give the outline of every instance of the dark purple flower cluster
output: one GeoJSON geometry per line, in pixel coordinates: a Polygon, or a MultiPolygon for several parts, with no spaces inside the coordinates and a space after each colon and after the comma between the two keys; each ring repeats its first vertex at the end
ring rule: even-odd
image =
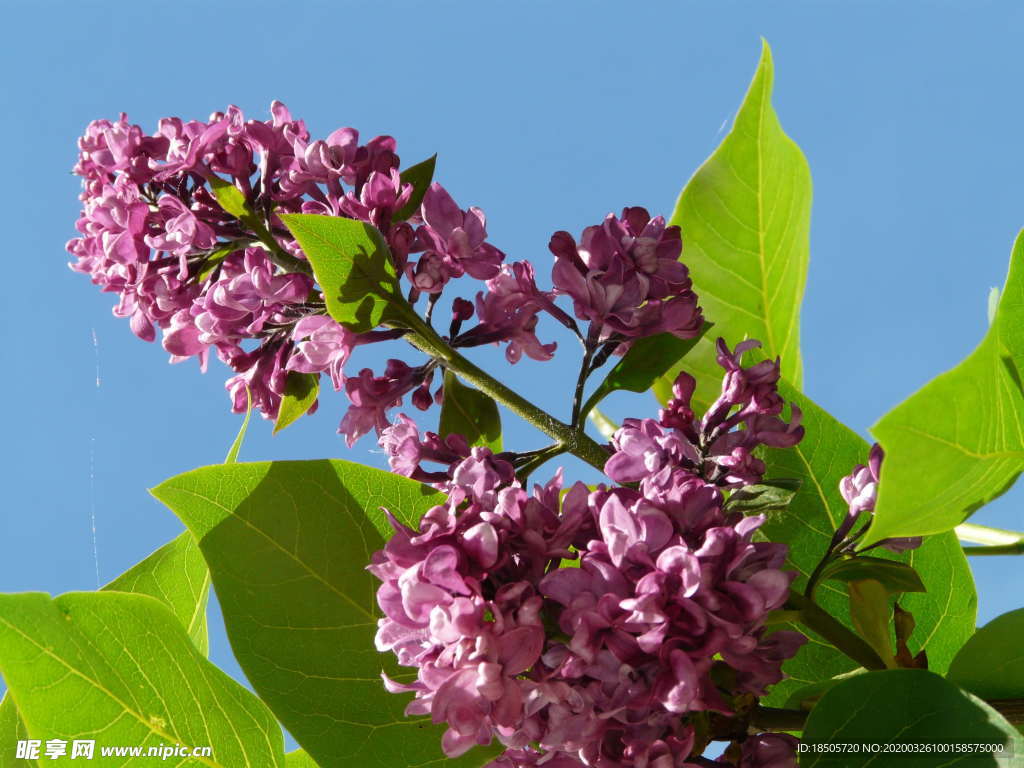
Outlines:
{"type": "MultiPolygon", "coordinates": [[[[801,438],[797,412],[792,424],[781,422],[775,362],[743,368],[722,344],[720,361],[726,370],[722,396],[700,421],[688,411],[692,380],[684,373],[677,382],[677,396],[659,421],[632,422],[618,432],[605,470],[615,481],[640,485],[590,489],[578,482],[563,493],[561,474],[530,494],[515,480],[512,465],[484,448],[469,449],[459,437],[422,436],[407,416],[384,430],[381,439],[395,472],[433,483],[448,493],[447,503],[429,510],[416,531],[392,519],[395,534],[369,567],[380,580],[378,650],[395,652],[400,664],[417,669],[417,679],[407,685],[386,680],[389,691],[415,693],[407,711],[447,725],[443,746],[450,757],[496,738],[508,749],[493,768],[535,766],[617,768],[680,768],[690,765],[697,738],[687,714],[706,711],[732,715],[739,697],[758,696],[782,678],[781,666],[806,639],[796,632],[765,630],[766,615],[785,603],[794,574],[783,570],[786,546],[752,540],[764,518],[727,511],[724,491],[761,479],[750,457],[736,452],[759,444],[792,445],[801,438]],[[436,472],[421,468],[424,460],[442,465],[436,472]]],[[[789,743],[767,736],[747,739],[740,765],[753,768],[778,764],[789,743]]]]}
{"type": "Polygon", "coordinates": [[[621,483],[641,481],[645,495],[658,499],[678,482],[673,478],[695,476],[712,485],[731,488],[760,482],[766,465],[752,453],[757,446],[790,447],[802,440],[804,430],[800,425],[801,413],[794,404],[789,424],[780,418],[784,403],[776,391],[781,369],[778,361],[764,360],[744,369],[739,360],[746,350],[759,346],[759,342],[750,340],[740,343],[732,353],[719,338],[717,361],[726,370],[721,394],[702,418],[698,419],[690,406],[696,380],[685,372],[680,374],[673,387],[674,397],[660,413],[660,419],[627,419],[613,441],[618,453],[608,462],[607,471],[612,478],[621,483]]]}
{"type": "Polygon", "coordinates": [[[619,219],[610,213],[601,225],[586,227],[578,244],[568,232],[560,231],[552,236],[549,247],[556,258],[552,276],[556,291],[571,296],[576,316],[591,323],[601,341],[618,337],[627,341],[668,331],[683,338],[693,338],[702,327],[703,319],[685,266],[679,260],[682,244],[679,226],[667,227],[663,216],[652,218],[644,208],[633,207],[625,209],[619,219]]]}
{"type": "MultiPolygon", "coordinates": [[[[130,318],[131,329],[143,340],[154,341],[159,328],[173,363],[196,356],[204,370],[211,350],[237,374],[226,383],[236,412],[246,410],[246,387],[265,418],[276,418],[288,371],[329,375],[336,391],[344,389],[353,403],[340,428],[351,442],[368,431],[386,425],[385,411],[415,390],[414,404],[426,408],[432,399],[424,394],[432,369],[392,360],[381,377],[366,369],[348,380],[343,368],[354,346],[400,336],[385,330],[355,335],[326,316],[322,298],[303,264],[304,255],[277,215],[299,212],[348,217],[371,223],[384,234],[399,273],[409,281],[412,301],[422,294],[437,295],[450,280],[465,275],[486,282],[474,308],[480,323],[463,335],[462,344],[508,343],[508,359],[514,362],[524,353],[535,359],[550,359],[555,345],[540,343],[534,334],[537,313],[550,304],[550,296],[537,290],[529,264],[503,266],[504,253],[486,241],[486,220],[480,208],[461,209],[439,183],[425,189],[421,206],[404,221],[396,214],[409,202],[414,186],[402,181],[395,141],[383,135],[360,145],[357,131],[342,127],[323,140],[312,140],[302,120],[294,120],[282,103],[272,104],[270,121],[247,120],[236,106],[204,122],[163,118],[151,136],[122,116],[117,121],[95,120],[81,139],[76,173],[83,178],[83,212],[76,225],[81,235],[68,243],[73,269],[90,275],[94,283],[120,297],[114,315],[130,318]],[[219,205],[211,185],[228,180],[243,196],[251,217],[235,218],[219,205]]],[[[473,317],[473,304],[469,308],[460,321],[473,317]]]]}

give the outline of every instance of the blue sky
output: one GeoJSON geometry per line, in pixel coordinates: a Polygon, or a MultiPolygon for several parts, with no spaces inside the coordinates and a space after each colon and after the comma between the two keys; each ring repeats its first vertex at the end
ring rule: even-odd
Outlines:
{"type": "MultiPolygon", "coordinates": [[[[984,333],[987,290],[1003,282],[1012,239],[1024,224],[1023,59],[1018,55],[1024,7],[1014,2],[648,2],[292,2],[62,3],[36,1],[5,3],[5,42],[0,57],[7,116],[0,124],[6,171],[0,191],[6,220],[7,318],[0,331],[8,357],[2,382],[7,430],[0,465],[5,492],[0,591],[90,589],[109,580],[173,536],[181,525],[144,491],[177,472],[221,460],[240,422],[229,410],[222,366],[201,376],[193,364],[168,366],[162,348],[139,341],[109,312],[113,300],[67,269],[64,248],[78,211],[74,141],[89,120],[122,112],[151,131],[160,116],[203,117],[234,102],[255,118],[280,98],[321,137],[340,125],[394,135],[406,163],[439,154],[437,176],[463,205],[478,204],[488,213],[491,239],[514,259],[530,258],[547,274],[549,234],[558,229],[577,231],[628,204],[668,213],[682,184],[720,140],[753,72],[763,35],[773,46],[776,64],[775,105],[784,126],[809,158],[815,185],[811,261],[802,325],[807,392],[862,433],[887,409],[968,353],[984,333]]],[[[242,459],[340,457],[381,464],[369,438],[349,452],[334,432],[345,401],[329,394],[317,413],[272,439],[268,422],[254,423],[242,459]]],[[[566,342],[554,361],[501,368],[504,379],[539,402],[560,409],[578,359],[566,342]]],[[[974,562],[981,598],[981,622],[1020,605],[1021,560],[985,557],[974,562]]],[[[976,522],[1024,528],[1019,488],[976,516],[976,522]]],[[[613,402],[615,414],[648,415],[654,401],[637,395],[613,402]]],[[[237,675],[223,633],[213,634],[213,659],[237,675]]],[[[516,425],[507,440],[532,447],[538,438],[516,425]]],[[[499,355],[487,352],[477,359],[498,365],[499,355]]]]}

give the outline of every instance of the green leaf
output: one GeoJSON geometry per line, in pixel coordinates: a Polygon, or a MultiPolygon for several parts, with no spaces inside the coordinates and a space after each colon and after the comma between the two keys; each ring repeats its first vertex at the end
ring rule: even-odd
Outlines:
{"type": "Polygon", "coordinates": [[[31,738],[25,726],[9,693],[5,693],[0,704],[0,768],[26,768],[30,767],[35,768],[40,764],[37,760],[23,759],[16,758],[18,742],[31,738]]]}
{"type": "MultiPolygon", "coordinates": [[[[784,133],[770,102],[774,73],[770,49],[765,42],[758,67],[728,136],[683,188],[670,223],[682,226],[684,245],[682,259],[690,269],[695,291],[707,316],[716,322],[716,335],[725,338],[731,347],[745,338],[760,339],[767,357],[781,356],[782,376],[799,388],[803,377],[799,340],[799,310],[805,284],[809,254],[809,227],[812,190],[809,167],[799,147],[784,133]]],[[[716,363],[714,339],[705,337],[687,357],[685,369],[698,379],[693,403],[704,409],[717,397],[721,371],[716,363]]],[[[656,385],[660,398],[666,399],[679,365],[656,385]]]]}
{"type": "Polygon", "coordinates": [[[764,514],[784,511],[788,508],[800,487],[801,483],[798,479],[777,479],[743,487],[732,492],[726,502],[725,507],[729,512],[739,512],[745,515],[764,514]]]}
{"type": "Polygon", "coordinates": [[[810,713],[803,734],[803,754],[800,761],[801,768],[855,768],[893,766],[908,768],[964,767],[1019,768],[1023,763],[1024,740],[998,712],[973,695],[963,691],[930,671],[901,669],[871,672],[849,678],[828,691],[810,713]],[[1001,744],[1009,758],[995,759],[990,754],[875,754],[867,751],[825,754],[815,752],[814,745],[831,745],[832,750],[849,743],[868,744],[1001,744]]]}
{"type": "MultiPolygon", "coordinates": [[[[201,654],[208,655],[208,645],[206,608],[209,591],[209,573],[195,540],[190,533],[184,532],[103,587],[104,591],[127,592],[151,596],[163,602],[177,618],[201,654]]],[[[33,765],[35,761],[15,760],[17,740],[28,738],[25,727],[10,696],[4,695],[0,708],[0,768],[10,765],[33,765]]]]}
{"type": "Polygon", "coordinates": [[[890,669],[897,666],[894,658],[891,637],[890,623],[892,612],[888,602],[889,592],[884,585],[872,579],[849,582],[848,587],[851,619],[855,630],[870,645],[890,669]]]}
{"type": "Polygon", "coordinates": [[[212,191],[220,207],[229,214],[248,223],[252,219],[256,218],[246,199],[245,195],[233,184],[211,173],[209,180],[212,191]]]}
{"type": "Polygon", "coordinates": [[[496,454],[502,451],[502,433],[500,415],[496,402],[486,394],[470,386],[463,384],[451,370],[446,370],[444,376],[444,394],[440,417],[439,433],[442,438],[454,433],[464,436],[470,446],[486,446],[496,454]]]}
{"type": "Polygon", "coordinates": [[[985,699],[1024,698],[1024,608],[1000,615],[977,631],[958,652],[951,665],[947,676],[950,681],[985,699]]]}
{"type": "Polygon", "coordinates": [[[210,583],[210,575],[194,537],[186,531],[104,586],[101,590],[149,595],[163,602],[177,618],[201,654],[208,655],[208,640],[206,610],[210,583]]]}
{"type": "Polygon", "coordinates": [[[212,747],[212,757],[188,759],[186,765],[265,768],[284,765],[283,738],[276,720],[257,698],[209,662],[197,650],[173,613],[160,601],[150,596],[115,592],[69,593],[53,599],[42,593],[0,595],[0,669],[30,734],[39,739],[95,739],[96,747],[126,745],[147,747],[180,744],[187,747],[212,747]]]}
{"type": "Polygon", "coordinates": [[[318,764],[303,750],[300,749],[290,752],[285,755],[285,764],[286,768],[318,768],[318,764]]]}
{"type": "MultiPolygon", "coordinates": [[[[403,713],[409,697],[386,693],[379,673],[408,682],[411,671],[398,667],[392,655],[375,652],[374,637],[379,614],[375,599],[377,580],[365,570],[373,553],[382,547],[390,529],[380,508],[385,507],[407,524],[416,525],[425,511],[445,498],[431,488],[396,475],[342,460],[222,465],[198,469],[164,482],[152,492],[181,518],[198,539],[210,569],[235,655],[253,686],[303,748],[322,766],[364,766],[368,768],[398,768],[444,761],[440,747],[441,729],[424,717],[406,718],[403,713]]],[[[493,750],[475,750],[445,764],[455,768],[478,768],[493,750]]]]}
{"type": "Polygon", "coordinates": [[[952,529],[980,507],[1007,491],[1024,468],[1024,394],[1021,389],[1020,371],[1024,363],[1024,231],[1014,245],[1007,279],[993,322],[980,345],[958,366],[939,376],[884,416],[871,430],[886,452],[874,521],[865,539],[865,545],[887,538],[936,533],[952,529]]]}
{"type": "Polygon", "coordinates": [[[231,464],[235,463],[244,440],[250,420],[252,409],[252,394],[247,384],[246,386],[247,408],[242,424],[229,450],[224,462],[226,464],[231,464]]]}
{"type": "Polygon", "coordinates": [[[299,242],[312,267],[316,278],[322,289],[329,313],[335,320],[356,332],[366,332],[381,324],[386,315],[393,317],[406,305],[399,292],[396,274],[388,246],[379,232],[371,225],[351,219],[311,214],[282,214],[280,218],[299,242]]]}
{"type": "Polygon", "coordinates": [[[691,339],[681,339],[669,333],[662,333],[635,341],[626,353],[609,372],[583,405],[580,413],[589,414],[603,398],[615,391],[622,390],[644,392],[650,389],[656,380],[665,375],[670,367],[687,355],[712,326],[712,323],[705,322],[698,336],[691,339]]]}
{"type": "Polygon", "coordinates": [[[905,592],[926,592],[925,587],[916,571],[906,564],[888,559],[861,555],[835,561],[822,572],[822,580],[829,579],[844,582],[850,582],[862,580],[873,580],[884,586],[889,594],[905,592]]]}
{"type": "Polygon", "coordinates": [[[392,217],[393,222],[404,221],[418,211],[424,196],[431,183],[435,168],[436,154],[426,160],[408,168],[401,173],[401,182],[404,184],[408,183],[413,185],[413,192],[408,202],[403,206],[395,211],[392,217]]]}
{"type": "MultiPolygon", "coordinates": [[[[766,478],[798,478],[802,484],[786,511],[769,512],[761,532],[767,540],[789,544],[788,564],[799,574],[794,586],[802,592],[809,576],[825,553],[834,532],[849,510],[839,491],[839,481],[858,464],[866,463],[869,447],[865,441],[809,399],[781,381],[780,395],[801,408],[806,434],[801,443],[790,449],[765,449],[761,456],[768,467],[766,478]]],[[[913,613],[918,625],[910,644],[915,653],[926,647],[931,668],[943,673],[957,651],[975,629],[977,598],[969,566],[954,532],[928,537],[920,548],[899,556],[882,550],[877,556],[902,562],[917,572],[928,591],[906,594],[900,604],[913,613]]],[[[813,633],[810,641],[782,668],[791,677],[774,687],[764,704],[781,707],[795,689],[854,670],[858,665],[813,633]]],[[[824,582],[817,588],[815,600],[828,612],[850,626],[848,600],[845,588],[833,582],[824,582]]]]}
{"type": "Polygon", "coordinates": [[[809,709],[828,691],[850,677],[866,673],[865,668],[860,667],[836,677],[820,681],[793,691],[783,706],[789,709],[809,709]]]}
{"type": "Polygon", "coordinates": [[[202,267],[198,273],[196,278],[199,283],[205,282],[223,262],[227,257],[241,249],[237,242],[232,242],[219,247],[211,252],[205,259],[202,267]]]}
{"type": "Polygon", "coordinates": [[[274,434],[284,429],[306,413],[313,406],[317,399],[319,391],[319,374],[309,374],[296,371],[289,371],[286,378],[285,389],[273,431],[274,434]]]}

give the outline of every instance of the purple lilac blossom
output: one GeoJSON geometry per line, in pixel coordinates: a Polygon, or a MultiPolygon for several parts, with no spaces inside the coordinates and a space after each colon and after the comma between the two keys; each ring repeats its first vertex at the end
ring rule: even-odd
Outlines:
{"type": "MultiPolygon", "coordinates": [[[[876,505],[884,452],[880,445],[875,443],[870,450],[868,464],[855,466],[851,473],[840,481],[840,492],[849,506],[849,513],[836,532],[834,540],[838,544],[852,529],[862,513],[872,514],[876,505]]],[[[895,553],[899,553],[919,547],[923,541],[923,537],[888,538],[880,542],[880,546],[895,553]]]]}
{"type": "MultiPolygon", "coordinates": [[[[82,213],[76,224],[80,235],[67,244],[74,270],[88,274],[97,286],[120,297],[113,313],[129,319],[131,330],[142,339],[154,342],[159,328],[173,363],[196,357],[204,371],[211,351],[237,373],[226,385],[236,411],[246,408],[248,386],[255,406],[269,419],[276,416],[288,371],[329,375],[335,389],[357,394],[360,399],[343,421],[349,442],[370,428],[385,426],[379,405],[369,406],[368,384],[346,387],[344,368],[354,346],[397,337],[390,330],[354,335],[324,315],[322,300],[306,274],[290,273],[274,263],[269,244],[303,260],[304,256],[276,214],[302,212],[355,218],[378,227],[390,245],[397,272],[414,276],[437,273],[434,285],[413,278],[413,287],[435,293],[449,279],[466,274],[478,280],[497,279],[505,254],[486,241],[485,216],[477,207],[462,210],[440,184],[434,183],[409,221],[394,222],[394,213],[408,202],[413,186],[401,181],[395,139],[382,135],[362,144],[356,130],[342,127],[323,140],[311,138],[303,121],[294,119],[282,103],[274,101],[269,121],[248,120],[234,105],[204,121],[163,118],[151,136],[121,115],[117,121],[99,120],[90,123],[80,141],[75,173],[82,177],[82,213]],[[277,242],[264,244],[250,226],[222,210],[208,184],[215,175],[234,184],[277,242]]],[[[554,347],[536,342],[528,310],[511,319],[490,307],[484,320],[494,326],[491,341],[509,341],[511,356],[525,353],[546,360],[554,347]]],[[[509,291],[497,286],[487,292],[499,305],[509,291]]],[[[422,392],[413,396],[417,406],[425,403],[422,392]]]]}
{"type": "MultiPolygon", "coordinates": [[[[723,487],[738,487],[758,478],[723,474],[716,456],[701,462],[699,453],[732,434],[722,427],[767,434],[776,443],[792,445],[802,436],[797,426],[763,421],[782,410],[773,393],[771,365],[743,369],[723,345],[720,360],[727,373],[722,395],[731,405],[716,404],[702,422],[686,418],[688,378],[677,383],[677,399],[661,416],[681,429],[646,420],[618,431],[606,472],[621,481],[651,457],[638,488],[574,485],[563,493],[561,473],[529,494],[515,479],[512,465],[488,450],[428,434],[424,441],[406,416],[382,432],[382,443],[396,472],[430,481],[448,494],[447,502],[428,511],[415,531],[390,518],[396,533],[368,568],[382,581],[377,598],[385,617],[378,622],[377,647],[418,672],[415,681],[404,684],[385,679],[388,690],[415,694],[406,711],[447,725],[442,747],[451,758],[496,739],[507,749],[491,768],[598,766],[602,768],[681,768],[688,766],[696,735],[685,715],[703,710],[731,714],[735,696],[760,695],[782,678],[781,666],[806,640],[799,632],[766,631],[766,614],[784,605],[794,574],[783,569],[787,547],[752,539],[765,518],[725,512],[723,487]],[[428,475],[420,466],[430,460],[447,468],[428,475]],[[645,451],[630,451],[634,440],[644,442],[645,451]],[[733,407],[745,418],[729,420],[733,407]],[[690,429],[697,444],[683,437],[690,429]]],[[[774,766],[779,745],[764,739],[744,744],[744,767],[774,766]]]]}
{"type": "Polygon", "coordinates": [[[732,353],[720,338],[717,361],[726,370],[721,394],[701,418],[697,418],[690,405],[696,382],[687,372],[680,373],[673,386],[673,398],[660,413],[660,419],[626,419],[612,440],[617,452],[607,464],[609,477],[621,483],[640,482],[645,494],[658,499],[679,484],[675,476],[682,472],[715,486],[731,488],[760,482],[765,470],[764,463],[753,455],[757,446],[790,447],[802,440],[801,413],[795,405],[791,406],[792,415],[788,423],[779,417],[785,404],[778,395],[779,361],[762,361],[744,369],[740,361],[742,353],[760,344],[753,340],[740,343],[732,353]]]}
{"type": "Polygon", "coordinates": [[[571,296],[576,316],[593,324],[601,341],[620,338],[626,341],[665,332],[684,338],[693,338],[701,331],[703,320],[686,266],[679,261],[682,245],[679,226],[667,226],[663,217],[652,218],[644,208],[625,208],[621,217],[609,214],[601,225],[586,227],[578,243],[568,232],[559,231],[552,236],[549,247],[555,258],[552,277],[557,292],[571,296]]]}

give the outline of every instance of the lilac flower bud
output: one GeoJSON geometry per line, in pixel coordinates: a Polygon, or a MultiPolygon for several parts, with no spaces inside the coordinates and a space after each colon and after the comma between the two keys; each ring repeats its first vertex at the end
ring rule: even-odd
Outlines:
{"type": "MultiPolygon", "coordinates": [[[[841,494],[849,506],[849,513],[835,533],[833,541],[837,544],[848,535],[863,512],[873,513],[877,500],[881,469],[884,453],[880,445],[876,443],[871,448],[867,465],[856,465],[850,475],[842,479],[839,486],[841,494]]],[[[918,548],[923,541],[922,537],[887,538],[879,545],[895,553],[899,553],[918,548]]]]}

